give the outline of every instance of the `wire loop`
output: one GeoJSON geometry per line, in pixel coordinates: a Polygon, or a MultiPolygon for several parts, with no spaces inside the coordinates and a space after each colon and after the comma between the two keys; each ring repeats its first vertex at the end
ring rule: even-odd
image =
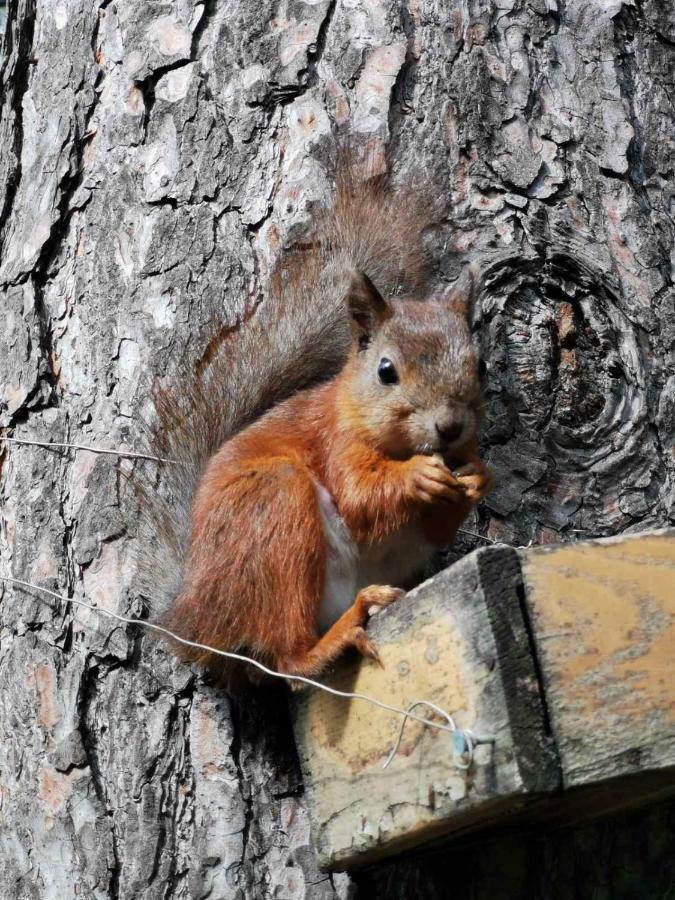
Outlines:
{"type": "MultiPolygon", "coordinates": [[[[258,661],[240,653],[226,651],[186,639],[161,626],[147,620],[125,616],[72,597],[66,597],[46,588],[21,579],[0,575],[0,581],[46,594],[64,604],[76,605],[125,624],[142,627],[160,633],[185,646],[209,652],[219,656],[252,665],[269,676],[302,683],[338,697],[364,701],[384,710],[404,717],[396,742],[382,768],[389,765],[399,749],[405,724],[410,719],[427,726],[455,735],[459,734],[455,726],[452,716],[431,701],[423,700],[414,701],[407,709],[388,704],[366,694],[339,690],[307,677],[273,670],[258,661]],[[411,710],[420,705],[425,705],[446,719],[448,725],[414,714],[411,710]]],[[[469,769],[474,754],[471,747],[468,765],[456,765],[461,769],[469,769]]]]}

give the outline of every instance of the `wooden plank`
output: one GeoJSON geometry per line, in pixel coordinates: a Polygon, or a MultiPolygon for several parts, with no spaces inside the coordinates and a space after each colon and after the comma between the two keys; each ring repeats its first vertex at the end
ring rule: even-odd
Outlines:
{"type": "Polygon", "coordinates": [[[509,548],[489,548],[475,552],[418,588],[371,621],[368,631],[378,645],[385,668],[381,669],[368,660],[344,663],[326,682],[334,687],[361,692],[404,708],[419,697],[431,700],[453,714],[459,727],[496,735],[496,744],[476,747],[475,763],[469,774],[454,767],[452,736],[409,721],[399,753],[387,770],[382,769],[400,727],[400,718],[358,701],[346,701],[314,690],[296,695],[293,701],[295,734],[308,795],[314,841],[323,867],[345,868],[364,863],[433,838],[493,821],[559,785],[558,763],[545,729],[545,717],[519,599],[520,575],[517,554],[509,548]]]}
{"type": "Polygon", "coordinates": [[[564,787],[571,788],[636,774],[643,780],[634,783],[634,792],[640,794],[645,776],[675,766],[675,529],[658,532],[529,550],[521,555],[526,602],[552,726],[560,756],[564,787]]]}

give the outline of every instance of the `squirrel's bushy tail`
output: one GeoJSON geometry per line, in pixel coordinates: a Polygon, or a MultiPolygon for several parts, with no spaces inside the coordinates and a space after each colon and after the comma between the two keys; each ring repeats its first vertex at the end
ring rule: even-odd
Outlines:
{"type": "Polygon", "coordinates": [[[219,446],[279,401],[304,388],[335,375],[343,363],[349,346],[349,327],[345,305],[346,290],[353,270],[364,271],[383,294],[418,293],[426,281],[427,259],[420,240],[424,223],[421,206],[411,192],[393,190],[381,175],[357,184],[353,169],[345,168],[338,177],[333,205],[318,217],[318,225],[304,248],[282,254],[271,275],[263,299],[252,316],[234,328],[213,326],[212,336],[202,356],[190,370],[177,376],[175,386],[155,390],[157,422],[152,431],[151,454],[172,461],[161,464],[160,485],[136,481],[141,503],[141,527],[138,541],[140,586],[154,616],[162,616],[179,593],[190,534],[190,515],[193,496],[206,462],[219,446]]]}

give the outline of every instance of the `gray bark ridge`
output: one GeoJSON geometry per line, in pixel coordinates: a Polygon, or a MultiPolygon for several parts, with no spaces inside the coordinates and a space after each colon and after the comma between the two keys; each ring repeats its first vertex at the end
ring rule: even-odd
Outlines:
{"type": "MultiPolygon", "coordinates": [[[[496,471],[497,491],[466,526],[516,545],[644,529],[673,521],[675,370],[673,364],[672,63],[675,23],[665,4],[558,2],[388,2],[244,3],[187,0],[10,0],[0,75],[0,292],[0,425],[17,435],[128,448],[138,444],[140,420],[153,415],[146,385],[198,353],[214,306],[236,327],[261,303],[260,286],[278,249],[302,237],[330,187],[325,166],[337,129],[358,134],[376,154],[392,153],[396,179],[435,184],[428,234],[449,280],[469,255],[483,261],[484,285],[476,328],[488,370],[485,454],[496,471]]],[[[249,697],[239,707],[139,632],[5,586],[0,595],[0,892],[9,897],[343,897],[349,886],[317,871],[290,734],[274,697],[249,697]]],[[[0,450],[0,570],[128,614],[142,614],[132,565],[137,514],[117,468],[108,458],[23,447],[0,450]]],[[[465,534],[450,558],[477,543],[465,534]]]]}

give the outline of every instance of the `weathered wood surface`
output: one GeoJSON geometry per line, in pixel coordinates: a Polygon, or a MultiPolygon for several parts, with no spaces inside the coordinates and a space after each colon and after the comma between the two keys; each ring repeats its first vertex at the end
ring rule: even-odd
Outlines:
{"type": "MultiPolygon", "coordinates": [[[[673,7],[662,0],[629,3],[539,2],[340,0],[292,4],[183,0],[11,0],[0,77],[0,426],[22,436],[78,439],[107,446],[136,444],[139,415],[149,413],[147,382],[199,351],[209,308],[218,304],[233,325],[255,309],[264,273],[278,247],[301,236],[327,186],[324,165],[337,124],[394,153],[400,180],[427,176],[438,188],[430,212],[429,240],[443,250],[443,274],[452,277],[467,253],[481,255],[490,274],[480,302],[489,392],[485,449],[496,472],[498,490],[467,527],[519,544],[640,530],[673,521],[675,378],[672,355],[673,140],[673,7]]],[[[268,706],[248,699],[237,718],[227,698],[175,664],[138,633],[3,588],[1,595],[0,704],[0,889],[15,897],[84,895],[98,897],[334,897],[346,888],[318,873],[292,753],[268,706]]],[[[0,453],[0,565],[3,570],[129,613],[141,610],[133,575],[135,511],[109,459],[15,447],[0,453]]],[[[465,534],[453,555],[477,545],[465,534]]]]}
{"type": "Polygon", "coordinates": [[[526,603],[553,733],[560,757],[564,787],[574,787],[618,777],[672,768],[675,783],[675,532],[670,530],[648,535],[620,537],[568,546],[533,550],[521,554],[526,603]]]}
{"type": "MultiPolygon", "coordinates": [[[[453,736],[409,721],[397,755],[386,770],[382,769],[400,730],[401,718],[361,701],[349,703],[313,689],[294,699],[296,741],[307,788],[315,846],[322,864],[337,868],[368,862],[445,833],[499,818],[507,810],[518,810],[540,792],[552,790],[558,785],[558,767],[545,727],[543,707],[518,598],[520,575],[516,552],[505,548],[478,551],[415,590],[369,624],[369,633],[380,649],[383,669],[371,662],[346,665],[328,681],[332,687],[366,694],[404,709],[417,700],[426,698],[453,715],[457,727],[496,738],[496,743],[477,746],[471,771],[463,771],[453,764],[453,736]]],[[[420,705],[415,712],[427,716],[432,711],[420,705]]]]}
{"type": "Polygon", "coordinates": [[[479,550],[428,581],[374,619],[368,630],[378,645],[384,670],[363,659],[343,664],[328,682],[332,687],[366,694],[405,709],[416,699],[429,699],[453,715],[458,728],[495,736],[495,745],[477,746],[474,766],[466,773],[454,766],[452,737],[410,722],[396,759],[382,771],[401,724],[398,717],[356,701],[350,705],[314,689],[294,699],[296,740],[306,785],[314,839],[321,863],[333,868],[354,868],[441,836],[538,819],[548,824],[575,821],[675,792],[675,529],[524,551],[492,547],[479,550]]]}

